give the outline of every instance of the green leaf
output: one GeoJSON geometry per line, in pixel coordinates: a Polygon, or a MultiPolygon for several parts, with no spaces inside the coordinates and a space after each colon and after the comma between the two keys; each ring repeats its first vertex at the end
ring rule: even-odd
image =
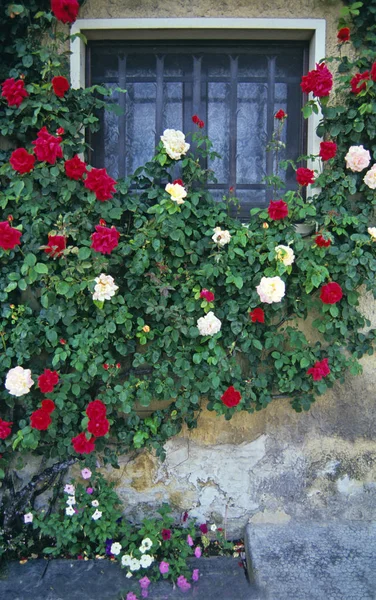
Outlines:
{"type": "Polygon", "coordinates": [[[37,273],[42,274],[48,274],[48,266],[44,263],[36,263],[34,267],[34,269],[37,273]]]}
{"type": "Polygon", "coordinates": [[[90,248],[86,247],[81,247],[79,250],[78,254],[78,258],[81,260],[85,260],[89,258],[92,254],[92,252],[90,248]]]}
{"type": "Polygon", "coordinates": [[[65,296],[70,289],[70,285],[66,282],[62,281],[58,281],[56,285],[56,289],[57,293],[65,296]]]}

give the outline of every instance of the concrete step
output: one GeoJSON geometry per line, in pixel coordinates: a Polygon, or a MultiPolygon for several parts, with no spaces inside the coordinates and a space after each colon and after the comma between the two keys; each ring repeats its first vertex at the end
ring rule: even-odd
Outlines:
{"type": "Polygon", "coordinates": [[[258,587],[261,600],[376,600],[376,523],[369,523],[362,521],[332,521],[327,523],[315,522],[289,522],[285,524],[248,524],[245,539],[248,571],[251,582],[258,587]]]}

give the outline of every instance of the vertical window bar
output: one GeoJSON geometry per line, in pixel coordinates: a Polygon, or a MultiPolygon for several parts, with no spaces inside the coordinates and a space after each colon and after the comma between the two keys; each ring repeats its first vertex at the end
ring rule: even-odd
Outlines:
{"type": "Polygon", "coordinates": [[[238,57],[230,56],[230,140],[229,149],[230,153],[229,166],[230,176],[229,187],[233,187],[235,192],[236,186],[236,174],[237,152],[237,109],[238,91],[237,87],[238,65],[238,57]]]}
{"type": "MultiPolygon", "coordinates": [[[[271,141],[274,130],[274,115],[275,93],[275,83],[276,61],[276,56],[268,56],[268,66],[267,89],[267,144],[271,141]]],[[[266,175],[270,177],[273,173],[273,167],[274,153],[269,151],[270,152],[266,152],[266,175]]],[[[266,191],[266,201],[269,202],[272,198],[272,188],[267,186],[266,191]]]]}
{"type": "MultiPolygon", "coordinates": [[[[118,169],[119,177],[122,178],[125,176],[125,171],[126,141],[127,113],[126,115],[126,94],[119,94],[119,104],[123,112],[118,118],[119,122],[119,136],[118,147],[119,151],[118,156],[118,169]]],[[[125,89],[126,87],[126,56],[123,54],[119,54],[118,59],[118,69],[119,75],[118,80],[120,88],[125,89]]]]}
{"type": "Polygon", "coordinates": [[[156,147],[159,144],[163,126],[163,95],[164,56],[156,55],[156,109],[155,142],[156,147]]]}
{"type": "Polygon", "coordinates": [[[201,119],[201,67],[202,57],[193,56],[193,92],[192,111],[192,115],[197,114],[201,119]]]}

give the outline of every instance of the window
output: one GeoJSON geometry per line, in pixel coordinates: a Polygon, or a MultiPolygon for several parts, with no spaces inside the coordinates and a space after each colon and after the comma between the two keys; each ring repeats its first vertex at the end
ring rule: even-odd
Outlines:
{"type": "MultiPolygon", "coordinates": [[[[190,117],[195,114],[205,121],[206,131],[221,157],[205,165],[214,172],[217,183],[209,183],[208,188],[218,200],[232,188],[242,204],[238,216],[244,221],[248,219],[250,207],[267,205],[271,198],[271,192],[261,180],[273,172],[273,156],[265,150],[275,127],[274,113],[281,108],[289,114],[283,135],[287,150],[281,153],[280,158],[296,158],[305,152],[306,144],[304,126],[301,116],[302,96],[300,88],[301,75],[308,69],[308,42],[222,41],[192,42],[175,40],[168,44],[163,41],[141,42],[89,42],[86,58],[87,84],[104,84],[114,88],[118,86],[127,90],[126,94],[114,93],[114,99],[125,111],[120,117],[110,112],[103,113],[101,131],[91,139],[92,150],[91,163],[96,167],[105,167],[114,179],[126,176],[150,159],[164,129],[173,128],[187,132],[195,129],[190,117]]],[[[286,189],[294,189],[295,183],[293,170],[286,173],[286,189]]]]}

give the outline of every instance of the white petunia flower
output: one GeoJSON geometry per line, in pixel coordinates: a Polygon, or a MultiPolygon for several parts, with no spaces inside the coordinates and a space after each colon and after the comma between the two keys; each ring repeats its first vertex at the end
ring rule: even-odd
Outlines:
{"type": "Polygon", "coordinates": [[[372,241],[376,241],[376,227],[369,227],[367,230],[370,236],[372,241]]]}
{"type": "Polygon", "coordinates": [[[10,394],[18,397],[23,395],[29,393],[31,387],[33,386],[34,382],[31,377],[31,369],[25,369],[21,366],[17,366],[9,370],[7,374],[5,383],[5,387],[9,392],[10,394]]]}
{"type": "Polygon", "coordinates": [[[132,556],[128,554],[124,555],[123,555],[121,559],[121,562],[123,566],[130,566],[130,564],[132,560],[132,556]]]}
{"type": "Polygon", "coordinates": [[[70,495],[74,495],[75,493],[75,489],[74,485],[70,484],[66,484],[64,488],[64,492],[70,495]]]}
{"type": "Polygon", "coordinates": [[[214,532],[218,529],[217,528],[216,524],[212,524],[210,527],[210,529],[213,533],[214,532]]]}
{"type": "Polygon", "coordinates": [[[102,301],[106,300],[110,300],[111,298],[119,288],[115,284],[114,280],[112,276],[101,273],[99,277],[95,278],[96,284],[94,288],[93,300],[102,301]]]}
{"type": "Polygon", "coordinates": [[[102,514],[102,512],[98,510],[96,510],[92,516],[92,517],[93,520],[97,520],[101,518],[102,514]]]}
{"type": "Polygon", "coordinates": [[[140,563],[141,567],[146,568],[147,568],[151,565],[154,560],[154,557],[147,554],[143,554],[142,558],[141,556],[140,563]]]}
{"type": "Polygon", "coordinates": [[[140,569],[141,567],[140,561],[138,559],[134,558],[132,558],[129,565],[130,571],[136,571],[140,569]]]}
{"type": "Polygon", "coordinates": [[[197,326],[201,335],[205,336],[208,335],[212,336],[219,332],[221,328],[221,321],[216,317],[212,311],[209,311],[205,317],[198,318],[197,322],[197,326]]]}
{"type": "Polygon", "coordinates": [[[364,183],[371,189],[376,189],[376,164],[374,164],[371,168],[371,169],[367,171],[363,179],[364,183]]]}
{"type": "Polygon", "coordinates": [[[144,538],[141,543],[141,547],[142,546],[147,550],[148,550],[152,547],[153,543],[151,539],[149,538],[144,538]]]}
{"type": "Polygon", "coordinates": [[[293,250],[288,246],[282,245],[278,245],[280,246],[275,247],[276,259],[281,262],[286,266],[293,264],[295,257],[293,250]]]}
{"type": "Polygon", "coordinates": [[[69,506],[65,509],[66,515],[71,516],[75,514],[75,511],[73,507],[71,506],[69,506]]]}
{"type": "Polygon", "coordinates": [[[368,150],[364,149],[363,144],[358,146],[351,146],[348,151],[345,157],[346,165],[347,168],[354,172],[359,172],[368,167],[370,162],[371,158],[370,154],[368,150]]]}
{"type": "Polygon", "coordinates": [[[279,302],[281,301],[285,294],[285,284],[280,277],[276,276],[277,277],[262,277],[260,284],[256,288],[256,289],[261,301],[269,304],[279,302]]]}
{"type": "Polygon", "coordinates": [[[184,199],[187,195],[187,193],[184,187],[179,184],[175,183],[176,184],[169,183],[165,186],[165,190],[170,196],[172,201],[176,202],[179,205],[185,203],[184,199]]]}
{"type": "Polygon", "coordinates": [[[111,554],[115,555],[119,555],[120,552],[122,548],[121,544],[117,542],[116,542],[112,544],[110,550],[111,554]]]}
{"type": "Polygon", "coordinates": [[[97,500],[93,500],[91,503],[92,506],[94,507],[98,507],[99,505],[99,501],[97,500]]]}
{"type": "Polygon", "coordinates": [[[174,160],[178,160],[189,150],[190,146],[189,144],[185,142],[185,137],[184,133],[178,130],[170,129],[166,129],[161,137],[162,142],[168,156],[174,160]]]}
{"type": "Polygon", "coordinates": [[[76,502],[75,496],[68,496],[66,503],[67,505],[71,506],[77,503],[76,502]]]}
{"type": "Polygon", "coordinates": [[[222,231],[220,227],[216,227],[213,229],[214,233],[212,239],[215,243],[222,247],[229,243],[231,239],[231,236],[228,230],[223,230],[222,231]]]}
{"type": "Polygon", "coordinates": [[[32,523],[33,521],[33,514],[30,512],[26,514],[24,514],[24,523],[32,523]]]}

